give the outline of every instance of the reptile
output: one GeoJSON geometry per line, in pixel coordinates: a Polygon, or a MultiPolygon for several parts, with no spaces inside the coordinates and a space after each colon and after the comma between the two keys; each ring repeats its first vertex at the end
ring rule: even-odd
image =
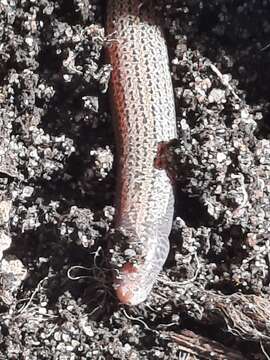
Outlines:
{"type": "Polygon", "coordinates": [[[146,300],[168,256],[169,248],[169,236],[172,225],[174,209],[174,192],[173,183],[165,168],[157,165],[161,150],[169,142],[177,137],[174,96],[170,71],[167,47],[158,14],[154,11],[154,3],[150,1],[143,3],[139,0],[107,0],[107,10],[106,31],[111,40],[107,50],[107,55],[112,68],[110,87],[112,110],[114,120],[117,146],[117,184],[115,226],[128,236],[128,246],[134,245],[142,250],[140,256],[135,255],[124,263],[114,281],[114,285],[118,299],[125,304],[136,305],[146,300]]]}

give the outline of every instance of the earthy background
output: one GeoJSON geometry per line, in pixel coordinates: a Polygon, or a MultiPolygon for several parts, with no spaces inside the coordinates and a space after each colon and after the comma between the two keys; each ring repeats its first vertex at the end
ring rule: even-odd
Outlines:
{"type": "Polygon", "coordinates": [[[157,6],[162,11],[174,82],[179,138],[172,146],[173,162],[177,178],[175,219],[171,236],[171,250],[165,269],[147,303],[134,307],[119,306],[112,290],[108,251],[108,235],[113,229],[115,181],[115,144],[107,91],[110,69],[104,58],[104,49],[112,39],[106,39],[104,33],[106,3],[98,0],[0,0],[0,254],[2,258],[0,285],[0,359],[62,359],[269,359],[270,319],[269,299],[270,265],[270,125],[269,121],[270,39],[269,0],[228,1],[220,0],[171,0],[157,1],[157,6]]]}

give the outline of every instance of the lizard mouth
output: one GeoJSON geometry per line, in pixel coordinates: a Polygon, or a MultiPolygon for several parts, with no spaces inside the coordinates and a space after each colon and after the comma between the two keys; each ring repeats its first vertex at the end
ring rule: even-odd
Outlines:
{"type": "Polygon", "coordinates": [[[130,263],[126,263],[120,271],[120,275],[115,281],[114,286],[118,300],[123,304],[130,305],[137,305],[145,300],[151,288],[151,286],[147,292],[148,285],[147,287],[142,287],[141,284],[142,278],[143,276],[141,272],[137,267],[130,263]]]}

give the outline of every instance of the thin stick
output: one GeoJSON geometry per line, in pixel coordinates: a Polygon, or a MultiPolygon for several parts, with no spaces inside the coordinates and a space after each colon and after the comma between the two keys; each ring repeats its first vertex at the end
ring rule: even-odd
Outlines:
{"type": "Polygon", "coordinates": [[[169,333],[169,338],[178,344],[181,351],[188,353],[201,359],[222,360],[245,360],[245,357],[239,352],[231,348],[229,348],[215,341],[196,334],[191,331],[187,330],[183,330],[179,334],[172,332],[169,333]]]}

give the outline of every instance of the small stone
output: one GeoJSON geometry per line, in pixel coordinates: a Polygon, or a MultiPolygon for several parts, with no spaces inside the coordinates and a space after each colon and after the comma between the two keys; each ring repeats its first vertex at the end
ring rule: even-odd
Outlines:
{"type": "Polygon", "coordinates": [[[45,307],[40,307],[38,310],[41,315],[43,315],[47,314],[47,311],[45,307]]]}
{"type": "Polygon", "coordinates": [[[249,113],[247,109],[243,109],[242,111],[241,109],[241,118],[243,119],[247,119],[249,117],[249,113]]]}
{"type": "Polygon", "coordinates": [[[124,351],[126,352],[130,352],[131,351],[131,347],[130,344],[126,343],[123,348],[124,351]]]}
{"type": "Polygon", "coordinates": [[[2,230],[0,230],[0,260],[1,260],[3,256],[3,252],[9,248],[11,244],[11,238],[2,230]]]}
{"type": "Polygon", "coordinates": [[[32,193],[33,195],[34,189],[34,188],[30,186],[25,186],[23,190],[23,191],[22,195],[24,198],[31,197],[32,193]]]}
{"type": "Polygon", "coordinates": [[[80,321],[80,325],[82,328],[82,329],[87,336],[92,337],[94,336],[94,333],[90,324],[87,324],[87,320],[88,321],[86,317],[83,317],[80,321]]]}
{"type": "Polygon", "coordinates": [[[25,43],[29,46],[31,47],[33,44],[33,38],[31,37],[26,37],[25,39],[25,43]]]}
{"type": "Polygon", "coordinates": [[[70,335],[64,333],[62,336],[62,340],[65,342],[70,342],[71,338],[70,335]]]}
{"type": "Polygon", "coordinates": [[[80,346],[80,342],[76,340],[73,339],[71,342],[71,346],[74,348],[78,348],[80,346]]]}
{"type": "Polygon", "coordinates": [[[15,281],[14,282],[14,289],[16,289],[21,285],[22,281],[26,278],[27,272],[27,271],[22,262],[13,255],[8,255],[2,260],[0,270],[3,272],[8,273],[12,273],[14,276],[15,281]]]}
{"type": "Polygon", "coordinates": [[[73,346],[69,345],[66,346],[66,351],[71,352],[74,350],[73,346]]]}
{"type": "Polygon", "coordinates": [[[11,209],[12,205],[12,202],[7,200],[4,200],[0,202],[0,226],[2,226],[8,223],[11,209]]]}
{"type": "Polygon", "coordinates": [[[62,341],[61,340],[61,333],[59,332],[55,332],[54,335],[54,339],[58,342],[62,341]]]}
{"type": "Polygon", "coordinates": [[[218,163],[222,162],[226,160],[226,155],[223,153],[217,153],[217,162],[220,162],[218,163]]]}
{"type": "Polygon", "coordinates": [[[220,89],[214,88],[216,89],[212,89],[208,97],[209,104],[210,103],[220,103],[224,101],[225,101],[225,91],[220,89]]]}

